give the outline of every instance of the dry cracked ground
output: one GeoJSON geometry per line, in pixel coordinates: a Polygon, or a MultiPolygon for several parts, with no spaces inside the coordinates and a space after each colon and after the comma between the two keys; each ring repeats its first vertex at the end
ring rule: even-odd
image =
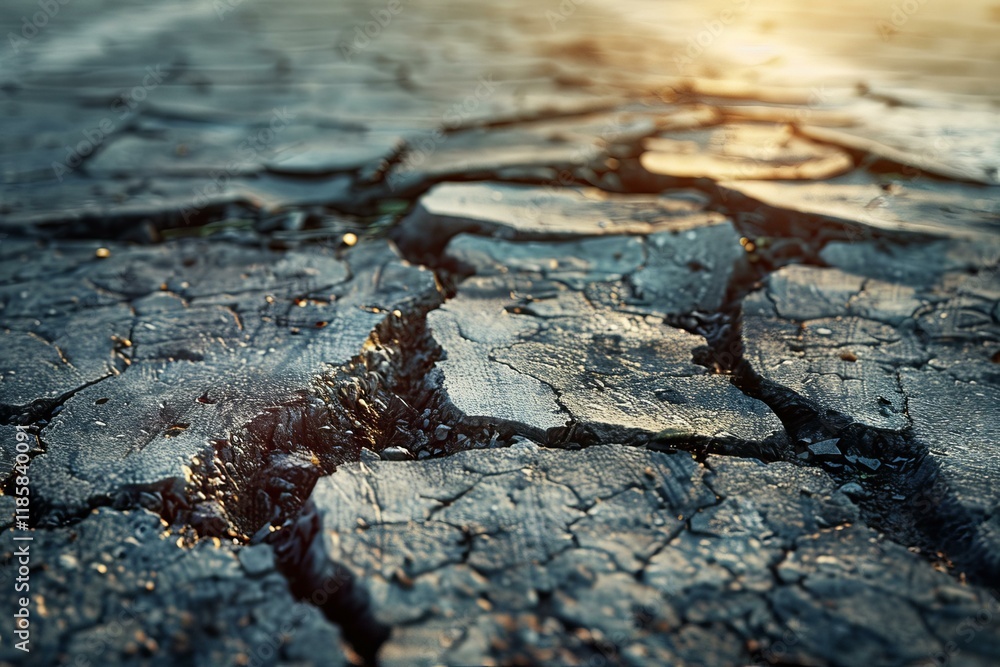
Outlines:
{"type": "MultiPolygon", "coordinates": [[[[1000,276],[1000,112],[982,96],[997,60],[960,52],[966,76],[931,94],[898,72],[831,73],[821,86],[790,85],[785,70],[751,82],[735,60],[689,48],[699,22],[655,32],[643,1],[624,11],[595,3],[429,4],[104,1],[98,10],[62,2],[39,34],[5,45],[0,76],[0,388],[1,664],[83,665],[992,665],[1000,658],[1000,461],[1000,276]],[[30,535],[30,654],[13,648],[17,535],[30,535]],[[30,477],[29,527],[14,524],[18,477],[30,477]],[[28,434],[28,462],[18,467],[18,433],[28,434]],[[390,9],[375,38],[357,35],[390,9]]],[[[18,37],[31,3],[13,4],[0,21],[18,37]]],[[[995,29],[997,14],[960,22],[963,37],[995,29]]]]}

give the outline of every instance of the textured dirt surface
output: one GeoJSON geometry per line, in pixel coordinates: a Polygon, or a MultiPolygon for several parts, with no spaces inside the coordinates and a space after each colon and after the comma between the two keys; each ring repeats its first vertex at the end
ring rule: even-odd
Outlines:
{"type": "Polygon", "coordinates": [[[67,2],[30,38],[21,22],[40,6],[25,2],[0,10],[0,27],[13,34],[0,58],[0,612],[0,665],[525,665],[993,665],[1000,659],[1000,466],[995,455],[1000,391],[1000,117],[996,105],[996,8],[959,2],[947,23],[930,3],[896,21],[892,6],[850,4],[854,20],[779,2],[673,7],[670,22],[650,2],[474,5],[455,3],[165,2],[152,5],[109,0],[92,9],[67,2]],[[19,548],[30,542],[31,653],[14,648],[19,548]],[[31,511],[17,514],[18,489],[28,487],[31,511]]]}

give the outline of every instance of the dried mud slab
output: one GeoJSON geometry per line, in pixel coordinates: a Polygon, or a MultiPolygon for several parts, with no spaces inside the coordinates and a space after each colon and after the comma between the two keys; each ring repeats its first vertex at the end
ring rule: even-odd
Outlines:
{"type": "Polygon", "coordinates": [[[582,290],[590,283],[623,281],[619,291],[625,308],[630,312],[658,315],[679,315],[697,311],[716,311],[721,307],[734,270],[743,253],[739,243],[739,236],[728,221],[719,221],[694,229],[638,235],[612,236],[553,242],[539,241],[514,241],[464,234],[454,237],[445,250],[444,257],[448,263],[481,276],[501,276],[509,274],[522,274],[558,282],[576,290],[582,290]]]}
{"type": "Polygon", "coordinates": [[[894,367],[903,363],[919,364],[925,355],[914,341],[904,339],[895,326],[910,318],[921,307],[910,288],[893,286],[835,270],[791,265],[773,274],[764,290],[750,295],[744,302],[743,339],[746,357],[761,376],[818,403],[822,408],[850,415],[864,425],[899,431],[909,426],[903,398],[894,367]]]}
{"type": "Polygon", "coordinates": [[[864,120],[850,129],[835,129],[806,125],[800,130],[803,135],[811,139],[873,156],[900,166],[904,172],[924,172],[948,179],[990,185],[1000,185],[1000,163],[997,156],[1000,151],[1000,139],[995,131],[1000,121],[1000,115],[994,110],[967,108],[941,108],[937,106],[904,106],[887,108],[880,106],[860,115],[864,120]]]}
{"type": "Polygon", "coordinates": [[[268,170],[276,173],[303,176],[317,176],[340,172],[355,171],[367,168],[373,170],[381,169],[387,162],[401,150],[403,143],[400,137],[389,134],[373,134],[359,136],[355,133],[342,133],[338,136],[331,136],[324,132],[324,140],[320,142],[308,142],[305,147],[290,151],[291,155],[281,155],[267,161],[265,165],[268,170]]]}
{"type": "MultiPolygon", "coordinates": [[[[596,180],[595,169],[603,169],[607,159],[627,157],[640,140],[655,133],[658,124],[672,116],[667,107],[658,114],[623,111],[509,123],[499,122],[494,126],[464,128],[448,126],[425,133],[416,133],[407,139],[407,149],[384,178],[389,191],[398,196],[419,192],[438,181],[500,179],[517,182],[568,184],[586,175],[596,180]]],[[[686,119],[691,113],[681,109],[677,117],[686,119]]]]}
{"type": "MultiPolygon", "coordinates": [[[[181,662],[199,665],[284,664],[311,664],[348,665],[341,647],[341,632],[313,606],[295,600],[285,579],[276,569],[271,548],[263,545],[238,552],[208,540],[189,549],[176,544],[157,516],[141,510],[124,513],[102,508],[73,527],[34,531],[30,549],[32,565],[31,586],[34,592],[31,625],[30,664],[73,664],[172,665],[181,662]]],[[[16,561],[10,546],[3,551],[3,578],[5,587],[12,588],[16,561]]],[[[23,665],[23,654],[6,641],[0,648],[0,662],[23,665]]]]}
{"type": "Polygon", "coordinates": [[[643,143],[644,151],[640,157],[641,166],[652,174],[683,179],[707,178],[718,181],[739,180],[820,180],[840,175],[853,167],[853,161],[848,154],[839,149],[807,140],[796,135],[791,126],[759,124],[727,124],[715,128],[686,132],[671,133],[668,137],[647,138],[643,143]]]}
{"type": "Polygon", "coordinates": [[[403,249],[418,256],[429,255],[443,248],[451,237],[461,233],[470,233],[514,240],[566,241],[587,237],[688,230],[724,219],[720,214],[707,210],[705,196],[695,192],[682,192],[661,197],[645,195],[610,195],[594,190],[485,183],[443,183],[432,188],[393,232],[394,238],[403,249]]]}
{"type": "MultiPolygon", "coordinates": [[[[598,446],[575,452],[544,449],[525,441],[509,449],[460,453],[446,460],[403,463],[373,461],[346,466],[318,483],[312,498],[323,515],[325,553],[369,583],[374,616],[397,628],[380,653],[382,664],[470,664],[554,661],[572,665],[602,658],[629,665],[694,663],[741,664],[756,660],[801,664],[920,663],[943,651],[962,623],[992,602],[986,590],[960,586],[910,552],[856,523],[859,509],[828,475],[816,469],[710,456],[702,466],[683,453],[660,453],[618,446],[598,446]]],[[[1000,637],[989,624],[961,647],[970,664],[986,664],[1000,637]]]]}
{"type": "Polygon", "coordinates": [[[517,242],[465,235],[455,237],[445,254],[479,274],[460,283],[456,297],[428,315],[428,327],[444,354],[437,364],[449,401],[471,421],[501,424],[541,441],[574,437],[574,428],[600,441],[665,440],[718,443],[735,448],[742,440],[759,444],[781,437],[781,425],[767,407],[739,392],[724,375],[712,375],[692,361],[693,352],[705,339],[665,324],[666,316],[719,307],[736,256],[741,252],[735,232],[727,221],[678,233],[667,232],[646,237],[616,236],[581,240],[571,247],[581,253],[567,260],[562,242],[517,242]],[[686,277],[695,289],[687,291],[670,280],[700,261],[718,272],[719,281],[686,277]],[[507,267],[496,263],[500,256],[513,258],[507,267]],[[485,386],[502,389],[483,392],[485,386]]]}
{"type": "Polygon", "coordinates": [[[759,214],[784,219],[795,217],[816,224],[850,230],[858,240],[874,235],[969,237],[995,233],[1000,227],[1000,211],[997,207],[996,191],[989,187],[925,180],[909,182],[879,184],[867,175],[857,174],[827,182],[794,184],[759,181],[725,182],[720,184],[720,191],[727,204],[739,210],[752,210],[759,214]]]}
{"type": "Polygon", "coordinates": [[[353,200],[351,175],[339,174],[313,179],[298,179],[271,173],[241,175],[222,171],[210,176],[189,175],[159,180],[140,176],[109,180],[107,184],[95,183],[94,179],[73,175],[60,184],[58,200],[52,197],[52,184],[48,182],[18,184],[7,189],[7,213],[0,222],[0,232],[15,235],[32,235],[43,238],[114,238],[148,243],[159,239],[157,230],[199,226],[209,220],[216,222],[227,220],[245,229],[251,227],[257,219],[288,208],[312,206],[346,206],[353,200]]]}
{"type": "Polygon", "coordinates": [[[273,123],[198,123],[156,118],[144,119],[137,124],[136,131],[116,138],[87,163],[87,173],[99,177],[145,176],[151,178],[187,177],[198,176],[213,180],[221,174],[229,178],[260,173],[264,171],[291,176],[316,177],[368,169],[375,171],[401,149],[401,137],[389,133],[349,132],[293,123],[291,111],[274,111],[273,123]]]}

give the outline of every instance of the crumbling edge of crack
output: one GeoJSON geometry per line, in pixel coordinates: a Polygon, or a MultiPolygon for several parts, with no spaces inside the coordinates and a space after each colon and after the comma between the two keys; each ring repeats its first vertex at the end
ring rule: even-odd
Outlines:
{"type": "Polygon", "coordinates": [[[263,541],[273,546],[278,571],[284,576],[294,597],[319,609],[327,619],[342,629],[344,638],[363,660],[366,666],[377,665],[376,656],[381,646],[389,637],[391,630],[375,618],[367,590],[359,584],[349,569],[330,558],[327,552],[320,515],[310,499],[305,504],[297,517],[290,518],[277,530],[268,534],[263,541]]]}

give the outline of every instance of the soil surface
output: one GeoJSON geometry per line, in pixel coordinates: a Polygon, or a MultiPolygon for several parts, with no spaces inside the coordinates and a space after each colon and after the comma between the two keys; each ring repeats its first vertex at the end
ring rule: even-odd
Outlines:
{"type": "Polygon", "coordinates": [[[13,2],[1,9],[0,152],[0,664],[22,665],[995,665],[1000,658],[1000,274],[1000,82],[997,78],[1000,5],[874,2],[808,8],[792,2],[457,3],[181,0],[101,3],[13,2]],[[30,544],[30,654],[15,648],[16,585],[22,544],[30,544]],[[30,510],[16,511],[27,486],[30,510]]]}

